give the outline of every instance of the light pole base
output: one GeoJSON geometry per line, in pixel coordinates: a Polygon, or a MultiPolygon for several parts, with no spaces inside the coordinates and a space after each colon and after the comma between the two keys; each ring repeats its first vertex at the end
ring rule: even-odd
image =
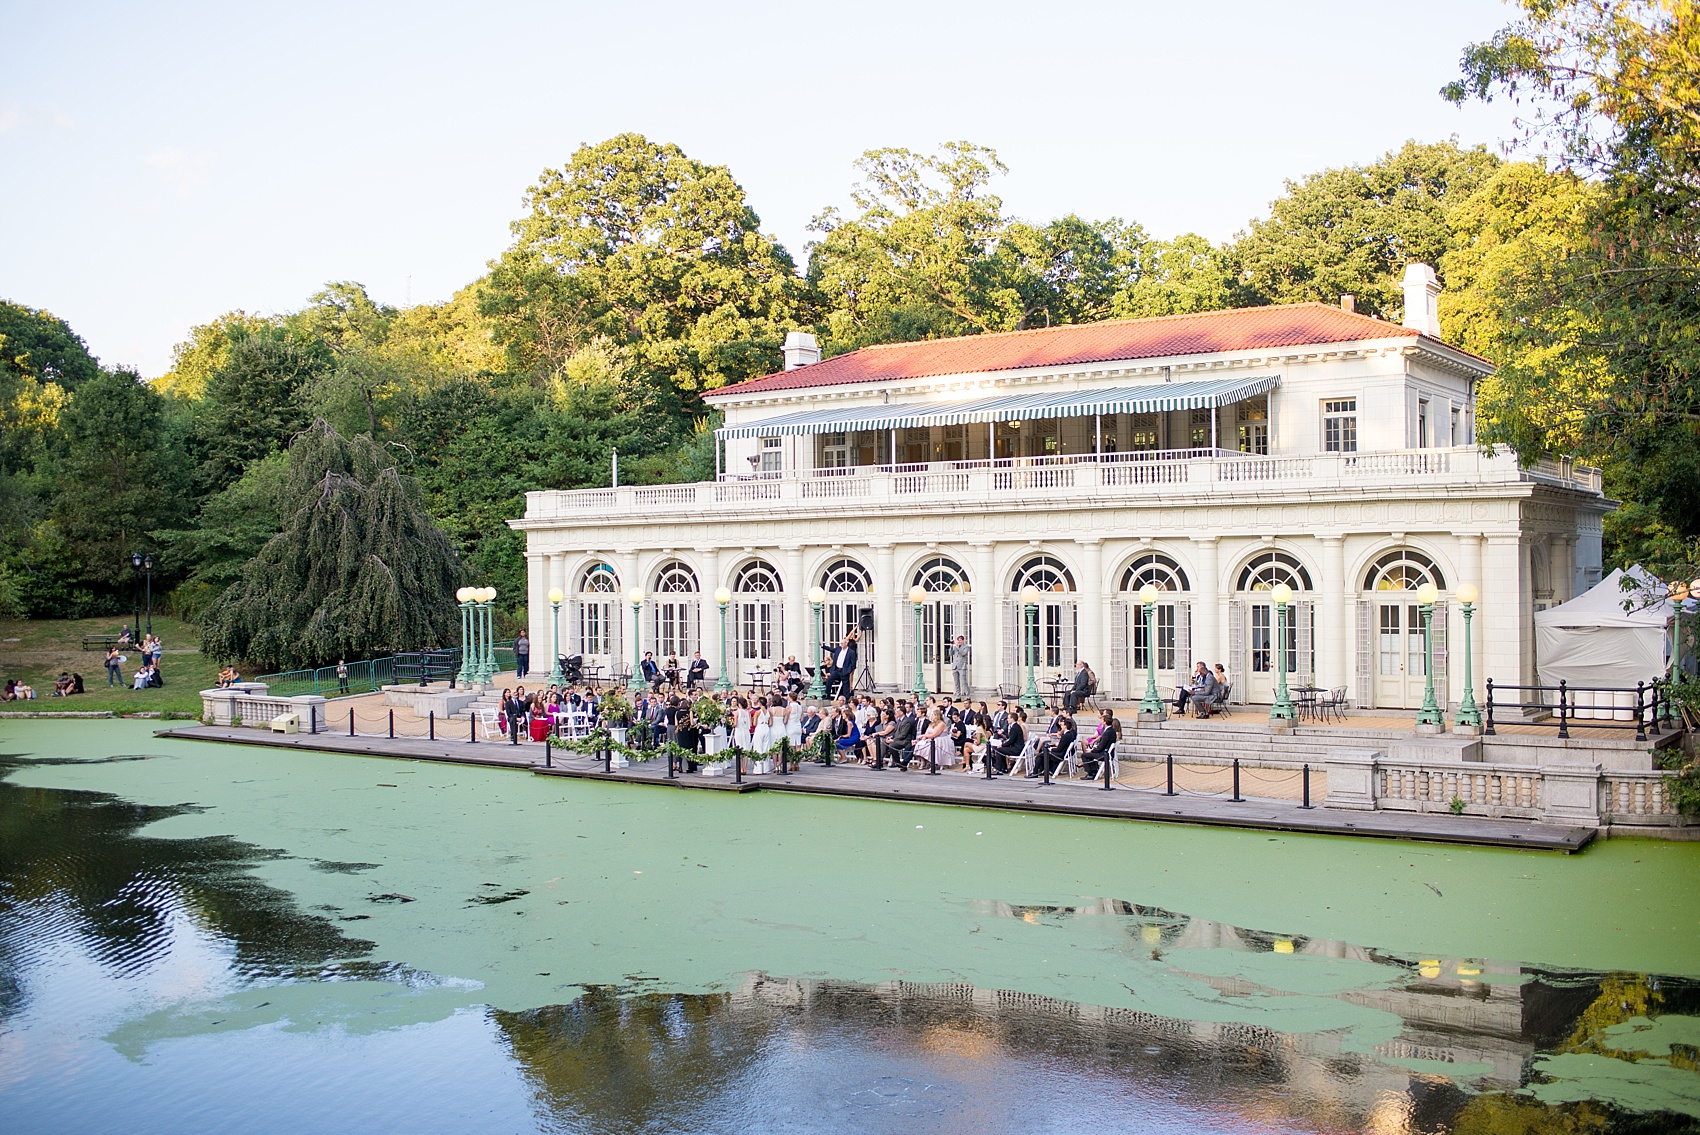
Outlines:
{"type": "Polygon", "coordinates": [[[1466,724],[1459,724],[1454,726],[1451,731],[1454,736],[1459,737],[1478,737],[1482,735],[1482,728],[1480,725],[1466,724]]]}
{"type": "Polygon", "coordinates": [[[1417,721],[1414,726],[1414,733],[1419,736],[1433,736],[1443,734],[1447,732],[1444,722],[1433,722],[1417,721]]]}
{"type": "Polygon", "coordinates": [[[1292,732],[1296,725],[1296,720],[1294,716],[1281,714],[1272,712],[1268,720],[1268,727],[1271,733],[1284,734],[1292,732]]]}
{"type": "Polygon", "coordinates": [[[1141,709],[1136,717],[1139,724],[1154,724],[1166,722],[1168,715],[1164,710],[1150,711],[1141,709]]]}

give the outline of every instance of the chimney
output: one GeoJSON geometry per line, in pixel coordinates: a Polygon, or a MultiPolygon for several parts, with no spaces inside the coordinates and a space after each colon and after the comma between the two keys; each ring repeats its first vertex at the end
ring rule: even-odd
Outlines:
{"type": "Polygon", "coordinates": [[[1417,331],[1421,334],[1438,339],[1441,335],[1438,319],[1438,299],[1440,287],[1433,268],[1427,264],[1412,263],[1407,265],[1403,278],[1404,306],[1403,326],[1417,331]]]}
{"type": "Polygon", "coordinates": [[[1355,312],[1355,296],[1352,294],[1341,294],[1339,304],[1342,311],[1349,313],[1355,312]]]}
{"type": "Polygon", "coordinates": [[[821,354],[816,338],[812,333],[800,331],[792,331],[787,333],[783,349],[785,371],[789,371],[819,362],[821,354]]]}

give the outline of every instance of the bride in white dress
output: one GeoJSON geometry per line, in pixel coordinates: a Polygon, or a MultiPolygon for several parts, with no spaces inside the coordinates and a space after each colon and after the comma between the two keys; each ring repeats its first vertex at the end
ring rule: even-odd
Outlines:
{"type": "Polygon", "coordinates": [[[742,750],[749,751],[753,746],[753,717],[747,701],[738,697],[734,723],[734,744],[742,750]]]}
{"type": "Polygon", "coordinates": [[[786,708],[784,723],[784,734],[793,749],[801,749],[803,742],[803,726],[804,708],[800,700],[796,695],[792,695],[786,708]]]}

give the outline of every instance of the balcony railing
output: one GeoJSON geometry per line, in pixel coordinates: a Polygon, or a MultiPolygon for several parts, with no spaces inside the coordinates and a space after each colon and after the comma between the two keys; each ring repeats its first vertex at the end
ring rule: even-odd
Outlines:
{"type": "Polygon", "coordinates": [[[741,476],[726,474],[714,482],[528,493],[527,520],[577,519],[600,520],[610,513],[634,517],[715,511],[723,507],[757,504],[780,509],[856,508],[969,500],[1012,503],[1111,502],[1120,499],[1291,490],[1401,488],[1428,485],[1536,482],[1593,494],[1601,492],[1600,470],[1566,461],[1545,461],[1523,469],[1508,450],[1490,454],[1472,447],[1370,453],[1262,456],[1207,449],[827,468],[803,472],[764,472],[741,476]]]}

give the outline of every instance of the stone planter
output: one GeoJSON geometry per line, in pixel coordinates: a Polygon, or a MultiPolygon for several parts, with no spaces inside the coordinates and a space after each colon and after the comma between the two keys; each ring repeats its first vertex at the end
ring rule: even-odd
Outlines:
{"type": "Polygon", "coordinates": [[[609,726],[607,731],[614,741],[622,745],[626,744],[628,729],[626,726],[609,726]]]}

